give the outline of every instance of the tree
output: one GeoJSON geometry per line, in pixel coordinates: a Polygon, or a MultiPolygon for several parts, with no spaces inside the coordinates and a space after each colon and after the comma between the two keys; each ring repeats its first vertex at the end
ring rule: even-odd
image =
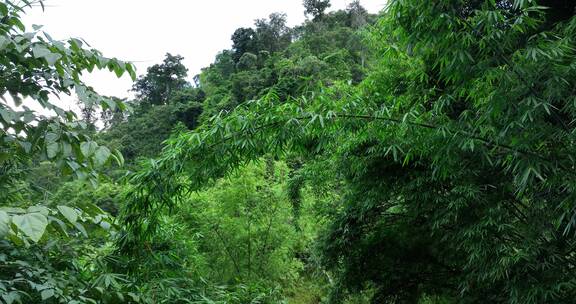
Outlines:
{"type": "Polygon", "coordinates": [[[323,17],[325,10],[331,6],[330,1],[331,0],[304,0],[303,3],[305,10],[305,15],[311,15],[315,21],[320,19],[323,17]]]}
{"type": "Polygon", "coordinates": [[[255,22],[258,51],[266,51],[273,53],[283,50],[291,43],[291,30],[286,24],[286,14],[272,13],[268,19],[257,19],[255,22]]]}
{"type": "Polygon", "coordinates": [[[223,285],[241,277],[247,282],[254,280],[262,281],[268,284],[290,276],[294,276],[297,266],[292,256],[295,237],[293,228],[289,223],[290,207],[282,191],[283,184],[273,178],[280,175],[272,170],[272,176],[265,177],[264,163],[247,166],[229,179],[221,179],[213,186],[188,198],[182,209],[189,230],[197,232],[201,237],[198,242],[211,276],[206,278],[223,285]]]}
{"type": "Polygon", "coordinates": [[[351,27],[357,29],[362,27],[367,24],[367,18],[369,14],[368,13],[366,9],[361,5],[359,0],[355,0],[348,5],[346,10],[349,16],[350,24],[351,27]]]}
{"type": "Polygon", "coordinates": [[[174,92],[185,88],[191,86],[186,79],[188,69],[182,63],[183,57],[178,55],[173,55],[167,53],[163,63],[154,65],[148,68],[146,75],[140,76],[133,86],[133,91],[136,92],[136,96],[141,102],[152,105],[157,105],[166,104],[174,92]]]}
{"type": "Polygon", "coordinates": [[[250,52],[251,53],[257,53],[257,41],[256,32],[251,28],[238,28],[232,36],[232,40],[233,44],[232,48],[234,52],[233,58],[237,63],[244,53],[250,52]]]}

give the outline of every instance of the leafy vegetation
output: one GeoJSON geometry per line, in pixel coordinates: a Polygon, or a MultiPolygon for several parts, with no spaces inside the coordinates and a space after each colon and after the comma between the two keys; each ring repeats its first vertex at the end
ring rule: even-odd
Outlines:
{"type": "Polygon", "coordinates": [[[97,51],[83,49],[80,40],[54,41],[38,29],[28,34],[19,19],[24,8],[7,1],[0,6],[3,15],[0,55],[4,101],[0,102],[1,143],[0,158],[0,303],[373,303],[572,303],[576,292],[575,265],[574,144],[576,53],[576,5],[573,1],[451,0],[433,1],[391,0],[379,16],[371,15],[355,0],[345,10],[328,12],[329,1],[303,1],[308,21],[291,29],[286,24],[286,15],[276,13],[232,33],[232,49],[217,53],[215,60],[189,83],[182,56],[170,55],[136,79],[133,65],[104,57],[97,51]],[[79,80],[79,73],[97,68],[133,76],[136,99],[125,102],[96,94],[79,80]],[[82,118],[50,104],[49,93],[68,94],[74,89],[83,101],[82,118]],[[55,113],[49,119],[23,106],[32,101],[55,113]],[[104,129],[95,128],[95,112],[101,113],[104,129]]]}

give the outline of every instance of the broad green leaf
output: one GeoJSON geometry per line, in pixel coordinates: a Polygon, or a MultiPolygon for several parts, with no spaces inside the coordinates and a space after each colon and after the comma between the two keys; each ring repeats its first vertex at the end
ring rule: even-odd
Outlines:
{"type": "Polygon", "coordinates": [[[98,148],[94,156],[95,161],[97,165],[104,165],[107,161],[109,158],[111,154],[110,150],[106,147],[102,146],[98,148]]]}
{"type": "Polygon", "coordinates": [[[45,45],[38,44],[34,46],[33,45],[32,50],[33,56],[36,58],[44,58],[47,62],[49,65],[53,65],[62,57],[59,53],[54,53],[44,46],[45,45]]]}
{"type": "Polygon", "coordinates": [[[15,116],[13,111],[8,109],[0,108],[0,117],[6,122],[11,122],[14,120],[15,116]]]}
{"type": "Polygon", "coordinates": [[[96,150],[98,147],[97,143],[92,141],[88,141],[90,142],[82,142],[80,146],[81,151],[82,153],[85,157],[89,157],[96,152],[96,150]]]}
{"type": "Polygon", "coordinates": [[[76,210],[67,206],[64,206],[60,205],[62,206],[57,206],[57,208],[60,212],[70,223],[74,224],[77,222],[78,218],[78,214],[76,210]]]}
{"type": "Polygon", "coordinates": [[[4,293],[1,295],[2,299],[7,303],[5,304],[11,304],[16,302],[20,302],[20,296],[18,292],[19,291],[9,291],[11,292],[4,293]]]}
{"type": "Polygon", "coordinates": [[[49,65],[54,65],[62,56],[60,54],[52,53],[51,54],[44,56],[49,65]]]}
{"type": "Polygon", "coordinates": [[[14,214],[22,214],[26,213],[26,210],[22,208],[14,207],[5,207],[1,209],[3,210],[3,211],[14,214]]]}
{"type": "Polygon", "coordinates": [[[53,159],[51,158],[55,158],[59,151],[59,145],[60,144],[52,142],[54,143],[50,143],[46,146],[46,150],[48,158],[53,159]]]}
{"type": "Polygon", "coordinates": [[[112,110],[116,110],[117,106],[115,101],[113,99],[109,98],[104,98],[103,101],[106,104],[107,108],[111,109],[112,110]]]}
{"type": "Polygon", "coordinates": [[[43,301],[48,299],[54,296],[54,294],[55,294],[53,289],[45,289],[41,291],[41,297],[43,301]]]}
{"type": "Polygon", "coordinates": [[[0,37],[0,50],[3,50],[4,49],[9,45],[10,41],[7,37],[1,36],[0,37]]]}
{"type": "Polygon", "coordinates": [[[140,301],[140,297],[136,294],[131,292],[128,292],[128,294],[132,299],[133,301],[138,302],[140,301]]]}
{"type": "Polygon", "coordinates": [[[110,60],[111,59],[109,59],[105,57],[100,56],[99,58],[98,56],[98,60],[101,67],[103,68],[107,66],[110,60]]]}
{"type": "Polygon", "coordinates": [[[86,180],[88,177],[87,173],[82,170],[79,170],[75,171],[75,173],[78,179],[84,181],[82,180],[86,180]]]}
{"type": "Polygon", "coordinates": [[[59,135],[55,133],[50,132],[46,134],[45,139],[46,142],[55,142],[59,139],[59,135]]]}
{"type": "Polygon", "coordinates": [[[128,63],[126,65],[126,69],[128,72],[132,80],[136,80],[137,76],[136,75],[135,67],[132,64],[128,63]]]}
{"type": "Polygon", "coordinates": [[[29,214],[19,215],[13,216],[12,221],[18,229],[35,242],[38,242],[42,237],[48,224],[47,217],[39,213],[27,213],[29,214]]]}
{"type": "Polygon", "coordinates": [[[36,212],[40,213],[46,216],[48,216],[50,212],[50,211],[47,207],[40,205],[36,205],[38,206],[32,206],[27,209],[27,212],[31,213],[36,212]]]}
{"type": "Polygon", "coordinates": [[[72,49],[79,52],[81,49],[83,44],[80,40],[75,38],[71,38],[69,41],[70,45],[72,49]]]}
{"type": "Polygon", "coordinates": [[[84,237],[88,237],[88,234],[86,230],[83,225],[79,222],[75,222],[77,223],[74,223],[74,226],[82,233],[84,237]]]}
{"type": "Polygon", "coordinates": [[[114,66],[114,71],[117,77],[119,77],[119,78],[124,74],[125,70],[125,63],[121,62],[122,61],[117,61],[115,65],[114,66]]]}
{"type": "Polygon", "coordinates": [[[8,233],[10,228],[9,226],[10,222],[10,218],[8,214],[5,212],[0,210],[0,238],[4,238],[8,233]]]}
{"type": "Polygon", "coordinates": [[[18,141],[18,143],[22,148],[25,152],[26,153],[30,153],[32,149],[32,144],[30,142],[22,141],[18,141]]]}
{"type": "Polygon", "coordinates": [[[101,221],[99,224],[103,229],[108,230],[111,228],[111,224],[106,221],[101,221]]]}
{"type": "Polygon", "coordinates": [[[22,36],[25,39],[26,43],[30,43],[31,40],[36,36],[36,32],[25,32],[27,33],[23,33],[22,36]]]}
{"type": "Polygon", "coordinates": [[[63,142],[62,145],[64,157],[67,157],[72,155],[72,146],[67,142],[63,142]]]}
{"type": "Polygon", "coordinates": [[[32,47],[32,52],[34,57],[37,58],[42,58],[52,53],[51,52],[51,51],[45,47],[46,46],[39,44],[37,44],[32,47]]]}

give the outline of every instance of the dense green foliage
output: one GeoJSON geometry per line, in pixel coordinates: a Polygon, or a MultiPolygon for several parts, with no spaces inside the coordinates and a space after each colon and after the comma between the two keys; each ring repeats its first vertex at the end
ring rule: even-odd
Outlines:
{"type": "Polygon", "coordinates": [[[97,69],[107,69],[119,76],[127,72],[134,78],[134,66],[116,59],[106,58],[98,51],[85,48],[86,43],[76,39],[57,41],[36,26],[29,32],[21,22],[21,14],[28,7],[43,4],[36,1],[2,1],[0,5],[0,79],[0,126],[0,206],[0,303],[37,303],[42,302],[95,303],[97,299],[123,298],[127,295],[120,285],[110,286],[118,277],[108,271],[105,254],[112,251],[111,234],[115,229],[114,221],[109,215],[89,201],[58,201],[47,197],[47,189],[57,189],[60,174],[72,175],[78,182],[96,184],[98,179],[97,171],[113,159],[119,164],[124,163],[121,154],[97,143],[90,138],[87,125],[79,120],[74,112],[61,109],[50,101],[56,96],[75,92],[83,105],[122,112],[126,107],[121,100],[99,96],[79,79],[83,72],[97,69]],[[52,114],[49,119],[28,108],[34,106],[52,114]]]}
{"type": "MultiPolygon", "coordinates": [[[[391,0],[379,17],[368,14],[356,0],[345,10],[328,12],[329,1],[306,1],[302,4],[310,19],[300,26],[288,28],[284,14],[273,14],[231,34],[232,49],[222,51],[190,84],[181,57],[169,54],[135,81],[136,100],[126,102],[133,110],[127,113],[123,102],[87,94],[100,102],[105,129],[89,128],[93,116],[84,114],[84,121],[65,111],[51,120],[0,102],[3,142],[0,156],[0,303],[330,303],[572,303],[575,296],[576,206],[574,202],[574,125],[576,109],[576,3],[568,0],[443,0],[439,1],[391,0]],[[119,161],[104,168],[114,158],[119,161]]],[[[97,51],[78,51],[77,39],[63,45],[22,33],[16,20],[3,37],[12,41],[0,50],[5,63],[0,72],[26,75],[0,87],[14,96],[30,96],[49,109],[53,108],[41,91],[69,92],[63,84],[85,89],[81,81],[66,74],[99,67],[133,74],[131,65],[103,58],[97,51]],[[57,80],[34,82],[37,69],[57,80]],[[13,85],[16,80],[33,84],[13,85]]],[[[20,9],[0,4],[0,11],[18,20],[20,9]]]]}

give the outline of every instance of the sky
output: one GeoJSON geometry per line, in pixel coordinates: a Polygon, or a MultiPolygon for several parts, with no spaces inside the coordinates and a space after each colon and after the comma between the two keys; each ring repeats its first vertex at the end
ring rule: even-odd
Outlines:
{"type": "MultiPolygon", "coordinates": [[[[45,11],[38,7],[29,10],[23,19],[25,24],[30,28],[32,24],[43,25],[43,30],[56,39],[61,39],[81,37],[93,47],[103,52],[105,56],[133,62],[136,66],[138,75],[145,73],[147,67],[161,62],[167,52],[185,57],[184,63],[189,70],[190,79],[213,61],[217,52],[231,47],[230,37],[236,28],[252,26],[255,19],[266,17],[274,12],[282,12],[287,14],[289,27],[302,23],[305,19],[301,0],[161,0],[45,0],[45,11]]],[[[84,80],[101,94],[123,98],[133,96],[129,91],[133,82],[126,76],[120,79],[116,78],[112,73],[100,71],[85,76],[84,80]]],[[[361,4],[371,13],[378,13],[384,6],[386,0],[361,0],[361,4]]],[[[344,9],[351,0],[331,0],[332,6],[329,10],[344,9]]],[[[62,105],[70,110],[73,106],[71,100],[63,98],[62,105]]]]}

